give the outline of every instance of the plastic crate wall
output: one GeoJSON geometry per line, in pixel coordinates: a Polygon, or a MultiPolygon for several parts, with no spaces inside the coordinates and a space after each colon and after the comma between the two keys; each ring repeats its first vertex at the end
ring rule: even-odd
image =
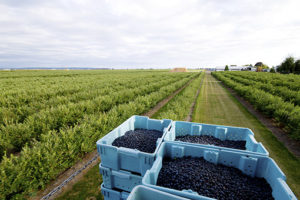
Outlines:
{"type": "MultiPolygon", "coordinates": [[[[175,141],[177,136],[194,135],[206,135],[215,137],[221,140],[231,140],[235,141],[239,140],[246,141],[246,152],[251,153],[268,156],[269,153],[262,144],[257,142],[254,137],[254,133],[249,128],[236,127],[216,125],[205,124],[188,122],[177,121],[173,121],[171,130],[167,133],[164,139],[166,141],[172,141],[180,143],[185,143],[180,141],[175,141]]],[[[242,152],[245,150],[231,149],[233,148],[220,147],[212,145],[205,145],[208,147],[212,146],[216,148],[229,150],[242,152]]],[[[196,144],[199,145],[203,145],[205,144],[196,144]]]]}
{"type": "Polygon", "coordinates": [[[148,187],[140,185],[134,188],[127,199],[128,200],[189,200],[185,198],[184,197],[176,196],[169,193],[164,192],[148,187]]]}
{"type": "Polygon", "coordinates": [[[164,137],[167,132],[171,127],[171,120],[166,119],[162,120],[149,119],[149,117],[135,115],[126,120],[126,121],[109,133],[101,139],[97,141],[97,149],[99,154],[101,158],[102,166],[104,166],[116,170],[125,170],[139,173],[142,175],[144,175],[147,169],[150,169],[154,161],[156,153],[164,137]],[[123,135],[128,131],[138,129],[158,130],[163,132],[163,137],[157,140],[156,149],[154,153],[147,153],[143,152],[133,149],[112,146],[112,142],[117,138],[123,135]]]}
{"type": "Polygon", "coordinates": [[[197,193],[190,191],[180,191],[164,187],[156,186],[156,182],[162,165],[162,161],[164,157],[169,157],[173,158],[186,156],[197,157],[202,157],[206,160],[213,163],[218,164],[222,164],[228,166],[234,167],[240,169],[244,173],[250,176],[261,177],[265,178],[270,185],[272,189],[272,194],[275,200],[280,200],[284,199],[289,200],[296,200],[295,196],[286,183],[286,177],[274,161],[269,157],[252,154],[215,149],[192,145],[187,144],[183,144],[171,142],[164,142],[161,146],[158,152],[157,158],[153,164],[152,168],[147,171],[142,181],[144,185],[166,192],[176,195],[196,200],[204,200],[213,199],[203,196],[197,194],[197,193]]]}
{"type": "Polygon", "coordinates": [[[128,198],[129,194],[130,193],[122,191],[118,191],[110,189],[104,187],[102,183],[101,188],[101,192],[104,197],[104,200],[126,200],[128,198]]]}
{"type": "Polygon", "coordinates": [[[102,173],[103,185],[104,187],[110,189],[114,189],[114,188],[129,192],[136,186],[142,184],[142,177],[131,173],[127,171],[121,171],[123,170],[117,171],[113,170],[109,168],[103,167],[100,163],[99,167],[101,175],[102,173]]]}

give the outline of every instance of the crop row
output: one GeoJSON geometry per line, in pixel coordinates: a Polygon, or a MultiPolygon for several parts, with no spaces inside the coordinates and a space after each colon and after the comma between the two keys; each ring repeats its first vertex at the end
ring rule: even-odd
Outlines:
{"type": "Polygon", "coordinates": [[[289,88],[290,90],[299,91],[300,89],[300,79],[299,75],[292,74],[288,74],[268,73],[264,73],[240,72],[236,71],[238,72],[228,72],[232,74],[237,74],[237,75],[250,78],[252,80],[259,82],[265,83],[269,83],[275,86],[283,86],[289,88]]]}
{"type": "MultiPolygon", "coordinates": [[[[104,90],[108,88],[117,88],[124,85],[128,82],[134,82],[139,79],[142,79],[149,82],[153,79],[157,79],[161,78],[162,80],[166,78],[179,77],[174,75],[170,75],[166,73],[158,73],[154,76],[147,73],[141,73],[134,75],[130,74],[118,75],[108,75],[104,77],[99,75],[90,77],[81,76],[74,78],[55,78],[55,80],[49,80],[44,84],[40,83],[46,79],[39,79],[35,81],[26,82],[17,80],[16,82],[22,84],[11,89],[7,88],[10,84],[4,82],[0,78],[0,82],[5,91],[1,91],[0,96],[0,104],[1,108],[12,107],[16,108],[21,106],[33,104],[32,107],[38,101],[46,102],[52,98],[66,96],[75,94],[82,91],[88,92],[95,91],[104,90]]],[[[180,75],[184,76],[183,74],[180,75]]]]}
{"type": "MultiPolygon", "coordinates": [[[[33,139],[40,140],[40,135],[44,134],[51,130],[58,130],[65,126],[72,126],[80,121],[86,114],[90,114],[108,111],[112,106],[132,101],[135,98],[139,96],[146,95],[160,88],[165,85],[171,84],[179,79],[167,79],[162,81],[152,83],[148,85],[144,85],[142,80],[135,83],[135,88],[123,88],[118,91],[111,92],[106,95],[97,96],[90,100],[81,101],[77,103],[69,103],[55,107],[48,108],[30,116],[22,123],[12,124],[0,127],[0,154],[5,152],[19,152],[25,144],[33,139]]],[[[183,80],[187,80],[190,78],[186,78],[183,80]]]]}
{"type": "Polygon", "coordinates": [[[248,75],[252,73],[253,72],[245,72],[245,74],[244,74],[228,72],[223,75],[234,80],[235,81],[245,85],[255,87],[263,90],[274,95],[278,96],[283,98],[283,100],[288,101],[295,104],[296,105],[300,105],[300,90],[297,91],[289,89],[287,86],[278,86],[274,85],[270,82],[262,82],[255,80],[253,80],[251,76],[248,75]]]}
{"type": "Polygon", "coordinates": [[[174,77],[177,75],[159,72],[154,75],[147,73],[143,73],[141,72],[136,74],[106,74],[106,76],[99,74],[89,77],[84,76],[68,77],[56,77],[51,79],[47,78],[38,78],[31,80],[12,80],[9,82],[0,79],[0,82],[2,86],[0,89],[1,90],[0,97],[1,106],[18,104],[13,102],[18,102],[19,100],[28,101],[32,100],[32,97],[41,98],[46,98],[59,95],[63,95],[70,90],[71,91],[76,91],[82,88],[86,89],[87,87],[96,88],[105,83],[110,82],[116,85],[122,85],[122,83],[138,78],[143,79],[145,78],[149,80],[156,77],[167,78],[174,77]],[[12,96],[15,98],[9,99],[5,99],[10,97],[12,96]],[[11,102],[7,100],[13,100],[11,102]]]}
{"type": "MultiPolygon", "coordinates": [[[[81,118],[75,126],[71,127],[66,126],[58,130],[53,130],[41,135],[40,140],[31,143],[31,146],[25,146],[18,157],[13,155],[9,158],[5,155],[0,165],[0,199],[4,199],[8,198],[13,199],[24,198],[24,195],[33,195],[35,190],[44,188],[49,181],[74,164],[84,153],[89,152],[95,149],[95,142],[104,135],[130,116],[136,114],[141,114],[147,111],[160,101],[185,84],[190,80],[188,79],[183,79],[179,81],[171,83],[159,88],[148,94],[136,96],[132,101],[112,106],[107,112],[101,112],[86,114],[81,118]]],[[[196,73],[193,77],[198,75],[196,73]]]]}
{"type": "Polygon", "coordinates": [[[244,85],[225,76],[223,72],[214,72],[213,74],[217,79],[221,80],[224,84],[233,89],[241,96],[245,98],[256,108],[264,113],[270,117],[275,119],[286,127],[290,133],[293,138],[300,140],[300,107],[293,104],[289,102],[284,101],[282,98],[271,94],[253,86],[254,85],[244,85]]]}
{"type": "MultiPolygon", "coordinates": [[[[93,81],[96,85],[98,81],[111,80],[116,80],[116,78],[121,77],[126,79],[126,77],[130,78],[130,77],[134,78],[135,76],[131,74],[112,74],[114,73],[107,74],[103,74],[95,71],[95,74],[88,77],[84,75],[68,76],[67,77],[63,76],[51,77],[49,74],[49,77],[45,77],[41,76],[42,77],[26,78],[19,78],[1,79],[0,77],[0,81],[4,87],[0,88],[1,92],[1,96],[11,96],[12,95],[21,96],[24,94],[37,94],[33,92],[45,91],[45,89],[51,91],[52,89],[57,90],[61,92],[68,88],[63,87],[67,84],[73,83],[73,87],[79,87],[83,85],[90,85],[93,81]]],[[[141,73],[138,75],[145,76],[149,76],[149,73],[141,73]]]]}
{"type": "Polygon", "coordinates": [[[180,93],[177,95],[157,113],[154,117],[160,119],[169,119],[181,121],[186,119],[190,111],[192,104],[195,100],[195,95],[200,87],[201,82],[203,81],[204,73],[201,73],[201,74],[198,79],[195,80],[180,93]]]}
{"type": "MultiPolygon", "coordinates": [[[[141,85],[146,85],[152,82],[156,82],[165,81],[165,79],[161,79],[161,76],[151,77],[146,77],[142,76],[141,79],[135,78],[128,80],[121,77],[119,81],[116,81],[116,77],[110,81],[105,79],[100,82],[96,80],[94,81],[99,84],[95,86],[91,86],[91,84],[95,84],[90,80],[88,85],[86,85],[77,89],[72,88],[73,83],[69,83],[64,85],[66,89],[60,91],[48,89],[49,90],[43,90],[40,92],[33,95],[29,94],[17,97],[11,96],[5,99],[1,99],[0,101],[5,102],[6,105],[1,105],[0,112],[0,124],[2,123],[5,125],[13,123],[21,123],[29,116],[40,111],[40,110],[54,107],[68,103],[77,103],[81,101],[88,100],[92,99],[98,96],[107,94],[116,91],[123,89],[129,89],[137,87],[137,82],[141,85]]],[[[172,80],[183,78],[187,76],[178,76],[176,77],[167,77],[172,80]]]]}

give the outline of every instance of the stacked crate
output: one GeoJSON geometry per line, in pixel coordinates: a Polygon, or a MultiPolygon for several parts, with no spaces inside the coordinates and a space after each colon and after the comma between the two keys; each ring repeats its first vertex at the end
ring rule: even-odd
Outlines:
{"type": "Polygon", "coordinates": [[[101,159],[100,170],[103,179],[103,183],[101,186],[101,190],[105,200],[125,200],[133,188],[138,185],[142,184],[142,179],[147,170],[151,168],[158,150],[162,142],[163,138],[171,127],[171,120],[156,120],[143,116],[133,116],[127,120],[97,142],[97,149],[101,159]],[[117,138],[124,135],[129,130],[142,129],[162,131],[163,133],[162,137],[157,140],[155,153],[147,153],[139,151],[140,150],[112,146],[113,141],[117,138]]]}
{"type": "Polygon", "coordinates": [[[195,192],[190,190],[185,190],[181,191],[156,185],[158,177],[158,175],[162,167],[162,161],[164,157],[177,158],[188,156],[202,158],[207,161],[216,164],[220,164],[238,169],[248,176],[264,178],[271,187],[272,189],[272,195],[275,200],[279,200],[283,199],[288,200],[296,200],[295,196],[286,183],[286,177],[274,161],[273,159],[269,158],[269,154],[268,152],[261,143],[256,142],[253,132],[249,128],[244,128],[225,126],[204,124],[178,121],[173,121],[171,130],[164,136],[164,141],[159,150],[155,161],[151,169],[147,171],[142,181],[143,185],[154,189],[189,199],[198,200],[210,200],[214,199],[206,196],[202,196],[195,192]],[[217,146],[175,141],[176,137],[188,135],[203,135],[212,136],[221,140],[246,141],[246,150],[241,150],[230,148],[217,146]]]}
{"type": "Polygon", "coordinates": [[[272,195],[275,200],[279,199],[296,200],[295,196],[286,183],[286,177],[274,161],[269,156],[269,154],[262,144],[257,142],[254,137],[254,133],[249,128],[244,128],[196,123],[166,120],[154,120],[147,117],[133,116],[117,128],[97,142],[97,147],[101,158],[100,171],[103,177],[103,183],[100,187],[105,200],[139,200],[156,199],[154,200],[171,199],[175,199],[212,200],[212,198],[200,195],[189,189],[181,191],[157,185],[158,175],[162,167],[162,162],[165,157],[176,158],[187,156],[203,158],[207,161],[216,164],[220,164],[238,169],[250,177],[261,177],[265,179],[272,188],[272,195]],[[114,140],[123,135],[126,131],[135,129],[138,128],[163,131],[163,137],[158,140],[155,152],[151,154],[125,148],[118,148],[111,145],[114,140]],[[212,145],[208,145],[176,141],[176,136],[201,135],[212,136],[221,140],[241,141],[245,141],[245,150],[236,149],[212,145]]]}

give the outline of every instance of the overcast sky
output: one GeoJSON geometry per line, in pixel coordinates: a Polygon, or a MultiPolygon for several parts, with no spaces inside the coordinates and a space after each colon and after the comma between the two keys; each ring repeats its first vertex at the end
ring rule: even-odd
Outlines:
{"type": "Polygon", "coordinates": [[[300,58],[300,0],[294,0],[154,0],[93,0],[0,0],[0,66],[5,67],[143,67],[169,67],[184,66],[188,67],[221,66],[228,64],[254,64],[260,60],[270,66],[278,65],[288,54],[300,58]]]}

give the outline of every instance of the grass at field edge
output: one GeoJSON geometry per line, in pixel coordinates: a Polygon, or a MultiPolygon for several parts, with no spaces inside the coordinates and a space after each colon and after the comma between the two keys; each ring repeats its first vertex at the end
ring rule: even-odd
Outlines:
{"type": "Polygon", "coordinates": [[[193,114],[193,121],[197,122],[213,124],[219,124],[233,126],[246,127],[252,129],[255,135],[255,139],[259,142],[262,142],[265,147],[269,152],[271,159],[272,157],[285,174],[287,178],[287,183],[299,200],[300,198],[300,169],[300,160],[295,157],[271,132],[234,97],[231,93],[214,78],[210,75],[206,75],[203,86],[197,100],[196,107],[193,114]]]}

